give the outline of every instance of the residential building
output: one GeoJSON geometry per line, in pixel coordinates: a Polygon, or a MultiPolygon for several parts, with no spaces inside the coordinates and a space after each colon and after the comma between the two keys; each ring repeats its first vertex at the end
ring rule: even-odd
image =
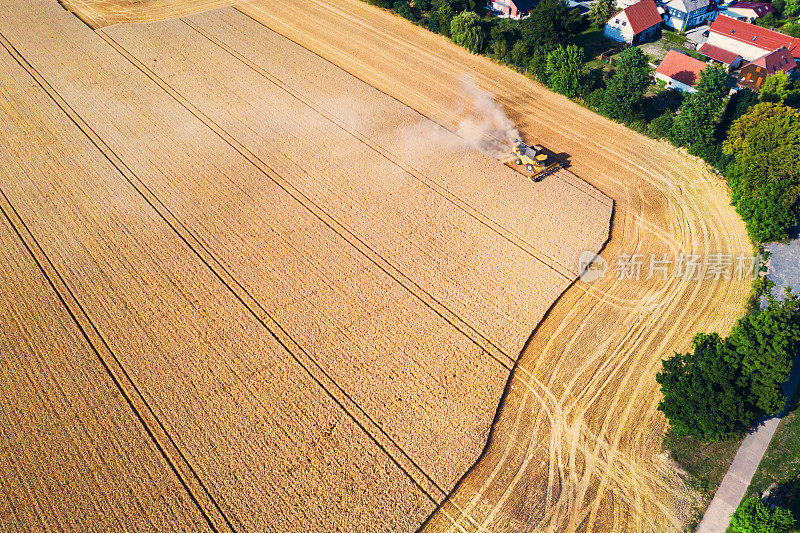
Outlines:
{"type": "Polygon", "coordinates": [[[726,11],[731,13],[733,18],[737,18],[741,20],[740,16],[744,18],[749,22],[753,22],[757,19],[764,16],[769,13],[774,13],[775,10],[770,3],[754,2],[739,2],[727,7],[726,11]]]}
{"type": "Polygon", "coordinates": [[[499,17],[504,18],[521,19],[527,17],[532,9],[538,4],[538,0],[490,0],[487,8],[499,17]]]}
{"type": "Polygon", "coordinates": [[[641,0],[636,3],[627,7],[619,13],[611,17],[604,27],[604,36],[610,39],[631,44],[636,44],[650,40],[658,33],[662,20],[654,0],[641,0]]]}
{"type": "Polygon", "coordinates": [[[700,72],[705,69],[708,65],[701,61],[677,51],[672,48],[658,66],[655,72],[655,79],[666,82],[666,87],[683,92],[687,92],[691,93],[696,92],[694,85],[699,79],[700,72]]]}
{"type": "Polygon", "coordinates": [[[710,26],[707,43],[711,45],[741,56],[744,60],[752,62],[761,57],[782,47],[786,48],[795,59],[800,59],[800,38],[796,38],[742,21],[721,15],[710,26]]]}
{"type": "Polygon", "coordinates": [[[739,68],[743,62],[743,58],[737,54],[710,44],[706,42],[701,45],[697,51],[708,59],[726,66],[728,72],[739,68]]]}
{"type": "Polygon", "coordinates": [[[784,46],[774,51],[759,58],[743,67],[739,73],[739,79],[737,85],[743,88],[747,88],[755,91],[759,91],[767,76],[779,72],[783,72],[791,76],[795,76],[798,72],[798,63],[784,46]]]}
{"type": "Polygon", "coordinates": [[[663,21],[666,26],[677,31],[681,31],[706,23],[713,21],[717,15],[717,6],[714,0],[670,0],[665,3],[665,12],[663,16],[663,21]]]}

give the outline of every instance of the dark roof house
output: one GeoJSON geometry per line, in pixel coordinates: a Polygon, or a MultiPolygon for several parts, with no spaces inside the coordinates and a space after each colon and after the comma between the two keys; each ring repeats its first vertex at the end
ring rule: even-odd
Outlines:
{"type": "Polygon", "coordinates": [[[739,80],[737,83],[738,87],[747,88],[755,91],[759,91],[767,76],[773,74],[780,72],[786,73],[792,75],[798,67],[798,63],[786,48],[782,47],[753,61],[744,66],[739,73],[739,80]]]}

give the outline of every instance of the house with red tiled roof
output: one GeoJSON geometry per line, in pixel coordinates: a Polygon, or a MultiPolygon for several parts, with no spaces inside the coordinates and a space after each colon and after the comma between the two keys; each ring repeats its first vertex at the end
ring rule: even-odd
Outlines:
{"type": "Polygon", "coordinates": [[[694,85],[699,79],[700,73],[709,65],[701,61],[672,49],[670,49],[655,71],[655,79],[664,81],[667,88],[673,89],[683,92],[696,92],[694,85]]]}
{"type": "Polygon", "coordinates": [[[696,50],[708,59],[726,66],[728,71],[737,69],[742,64],[743,58],[739,55],[733,52],[728,51],[705,42],[696,50]]]}
{"type": "Polygon", "coordinates": [[[774,13],[775,11],[774,7],[769,3],[755,2],[740,2],[727,7],[726,11],[731,13],[736,18],[743,17],[752,23],[757,19],[764,16],[769,13],[774,13]]]}
{"type": "Polygon", "coordinates": [[[518,20],[528,17],[531,10],[538,4],[538,0],[490,0],[487,7],[493,14],[502,18],[510,18],[518,20]]]}
{"type": "Polygon", "coordinates": [[[656,35],[662,22],[660,14],[654,0],[642,0],[629,6],[609,19],[604,28],[604,36],[610,39],[631,44],[636,44],[650,40],[656,35]]]}
{"type": "Polygon", "coordinates": [[[800,59],[800,38],[796,38],[723,15],[720,15],[711,25],[709,29],[708,44],[738,55],[748,61],[754,61],[759,58],[782,47],[786,48],[795,59],[800,59]]]}
{"type": "Polygon", "coordinates": [[[740,70],[737,85],[742,88],[747,88],[755,91],[759,91],[767,76],[773,74],[780,72],[793,76],[798,72],[798,63],[784,46],[774,51],[761,57],[746,65],[740,70]]]}

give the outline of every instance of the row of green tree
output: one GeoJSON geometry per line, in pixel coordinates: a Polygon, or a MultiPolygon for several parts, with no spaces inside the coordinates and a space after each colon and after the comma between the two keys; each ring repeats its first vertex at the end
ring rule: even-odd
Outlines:
{"type": "MultiPolygon", "coordinates": [[[[665,138],[704,159],[727,175],[735,205],[755,243],[785,239],[800,214],[800,175],[795,166],[800,150],[797,114],[785,105],[760,108],[743,119],[743,115],[758,102],[799,105],[800,93],[796,85],[783,72],[768,76],[759,96],[746,90],[728,100],[729,77],[720,65],[705,68],[696,84],[696,91],[683,100],[677,113],[670,109],[648,122],[648,101],[657,100],[657,96],[646,97],[652,74],[647,56],[637,47],[628,48],[618,55],[614,70],[586,69],[584,49],[569,42],[590,23],[600,26],[616,11],[615,0],[599,0],[592,6],[588,19],[566,5],[565,0],[542,0],[525,20],[502,19],[488,15],[481,17],[477,11],[485,11],[483,3],[474,0],[399,0],[369,0],[374,3],[392,8],[401,15],[449,37],[456,43],[475,53],[486,53],[498,60],[527,71],[556,92],[578,100],[598,112],[656,138],[665,138]]],[[[795,0],[781,0],[779,13],[793,13],[795,0]]]]}
{"type": "Polygon", "coordinates": [[[588,26],[588,20],[575,9],[570,9],[563,0],[543,0],[536,5],[528,17],[522,20],[504,19],[493,16],[485,9],[486,3],[468,0],[366,0],[373,4],[392,9],[401,16],[426,27],[431,31],[445,36],[474,53],[484,53],[499,61],[505,62],[522,70],[536,70],[543,73],[547,53],[558,45],[567,43],[571,36],[581,32],[588,26]]]}
{"type": "Polygon", "coordinates": [[[800,171],[797,164],[800,159],[800,115],[796,109],[787,105],[787,101],[797,101],[799,92],[786,74],[778,73],[768,76],[759,95],[749,91],[742,91],[728,101],[726,96],[728,88],[727,76],[721,67],[713,66],[702,71],[694,93],[685,98],[677,116],[670,110],[650,122],[647,131],[653,138],[665,137],[676,145],[688,147],[690,153],[700,156],[725,174],[732,193],[733,203],[746,225],[753,242],[769,242],[785,239],[796,224],[800,213],[800,171]]]}
{"type": "Polygon", "coordinates": [[[663,362],[663,367],[657,378],[663,397],[658,407],[666,416],[674,433],[679,436],[686,436],[705,441],[715,441],[741,435],[755,424],[762,416],[778,414],[787,400],[780,385],[789,377],[800,343],[800,300],[787,290],[784,300],[776,300],[768,295],[768,305],[763,309],[743,317],[735,325],[726,339],[715,333],[699,334],[694,338],[691,352],[677,353],[663,362]]]}

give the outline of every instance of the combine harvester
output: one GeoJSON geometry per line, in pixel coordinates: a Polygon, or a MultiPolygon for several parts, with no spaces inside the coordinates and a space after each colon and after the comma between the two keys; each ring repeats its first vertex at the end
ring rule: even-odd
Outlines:
{"type": "Polygon", "coordinates": [[[529,146],[524,143],[519,139],[515,139],[513,149],[513,157],[506,161],[505,164],[521,172],[527,176],[533,181],[538,182],[538,181],[562,168],[559,162],[548,162],[548,156],[543,152],[543,147],[539,145],[529,146]],[[516,165],[512,167],[511,162],[516,165]]]}

